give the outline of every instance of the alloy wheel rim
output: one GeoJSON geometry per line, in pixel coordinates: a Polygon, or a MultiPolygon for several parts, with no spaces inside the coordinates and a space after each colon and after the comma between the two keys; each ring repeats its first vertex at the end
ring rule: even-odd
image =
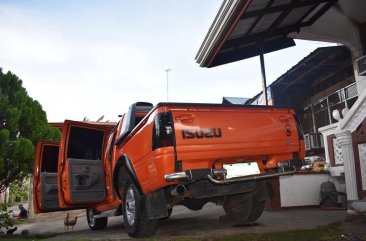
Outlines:
{"type": "Polygon", "coordinates": [[[92,210],[88,210],[89,223],[91,227],[92,225],[92,228],[95,224],[95,219],[93,213],[93,211],[92,210]]]}
{"type": "Polygon", "coordinates": [[[133,190],[131,186],[130,186],[127,191],[126,196],[126,217],[128,222],[130,226],[133,226],[135,224],[136,214],[136,205],[135,207],[136,202],[135,195],[133,190]]]}

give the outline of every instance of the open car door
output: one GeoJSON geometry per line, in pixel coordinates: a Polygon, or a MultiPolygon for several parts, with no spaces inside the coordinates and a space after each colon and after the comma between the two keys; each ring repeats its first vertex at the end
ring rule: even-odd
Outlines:
{"type": "Polygon", "coordinates": [[[33,197],[34,209],[35,213],[58,211],[62,210],[59,205],[58,194],[57,175],[57,171],[59,148],[59,142],[39,141],[37,144],[36,156],[34,165],[33,186],[33,197]]]}
{"type": "Polygon", "coordinates": [[[66,120],[63,128],[58,161],[58,184],[60,188],[58,195],[61,208],[88,208],[96,204],[104,201],[106,197],[105,172],[103,157],[106,148],[105,146],[110,132],[116,124],[110,123],[94,123],[78,122],[66,120]]]}

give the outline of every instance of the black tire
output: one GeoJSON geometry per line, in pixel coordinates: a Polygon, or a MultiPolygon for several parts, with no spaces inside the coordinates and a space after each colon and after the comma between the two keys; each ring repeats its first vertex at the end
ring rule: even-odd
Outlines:
{"type": "Polygon", "coordinates": [[[108,221],[108,217],[104,217],[96,218],[93,216],[99,213],[94,210],[95,209],[87,209],[86,212],[87,221],[90,229],[93,230],[98,230],[106,228],[108,221]]]}
{"type": "Polygon", "coordinates": [[[127,232],[130,237],[137,238],[147,237],[153,235],[156,231],[159,223],[159,219],[148,219],[143,215],[142,211],[145,207],[142,207],[142,195],[138,189],[133,181],[129,177],[125,180],[123,189],[122,200],[122,204],[124,225],[127,232]]]}
{"type": "Polygon", "coordinates": [[[260,217],[263,212],[264,208],[265,200],[260,200],[255,197],[246,196],[240,195],[232,196],[227,197],[225,201],[223,206],[225,213],[229,216],[236,222],[242,224],[249,224],[254,222],[260,217]]]}
{"type": "Polygon", "coordinates": [[[165,218],[160,218],[160,220],[165,220],[169,218],[171,216],[172,212],[173,209],[171,208],[169,209],[168,210],[168,216],[164,217],[165,218]]]}
{"type": "Polygon", "coordinates": [[[265,200],[258,200],[258,199],[254,197],[252,200],[252,208],[249,216],[247,220],[245,221],[248,223],[252,223],[259,219],[262,214],[264,210],[265,204],[265,200]]]}

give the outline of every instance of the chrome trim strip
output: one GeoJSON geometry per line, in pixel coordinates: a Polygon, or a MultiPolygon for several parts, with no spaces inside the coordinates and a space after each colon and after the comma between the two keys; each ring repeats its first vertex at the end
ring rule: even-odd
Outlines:
{"type": "Polygon", "coordinates": [[[285,172],[276,173],[270,174],[266,174],[251,176],[244,177],[226,180],[215,180],[211,175],[207,175],[208,180],[213,183],[216,184],[229,184],[239,182],[257,180],[266,179],[279,176],[295,174],[296,172],[296,168],[293,169],[293,170],[285,172]]]}
{"type": "Polygon", "coordinates": [[[186,172],[176,172],[178,173],[166,174],[164,177],[167,182],[180,181],[186,181],[191,180],[191,177],[186,174],[186,172]]]}

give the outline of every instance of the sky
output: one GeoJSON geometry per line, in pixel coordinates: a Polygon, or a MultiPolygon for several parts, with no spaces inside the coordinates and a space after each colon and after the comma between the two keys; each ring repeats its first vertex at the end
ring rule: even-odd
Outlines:
{"type": "MultiPolygon", "coordinates": [[[[81,120],[86,117],[90,120],[96,120],[104,114],[104,120],[117,121],[118,115],[126,112],[131,104],[140,101],[150,102],[155,104],[167,101],[167,69],[171,69],[168,76],[169,86],[168,97],[170,102],[221,103],[224,96],[252,98],[262,90],[259,56],[212,68],[202,68],[195,62],[195,57],[201,44],[221,5],[222,0],[136,0],[132,1],[122,0],[0,0],[0,67],[5,72],[10,71],[21,79],[29,95],[40,103],[45,111],[50,122],[62,122],[66,119],[81,120]]],[[[306,56],[317,48],[330,45],[326,43],[297,40],[297,46],[265,55],[267,82],[271,83],[306,56]]]]}

